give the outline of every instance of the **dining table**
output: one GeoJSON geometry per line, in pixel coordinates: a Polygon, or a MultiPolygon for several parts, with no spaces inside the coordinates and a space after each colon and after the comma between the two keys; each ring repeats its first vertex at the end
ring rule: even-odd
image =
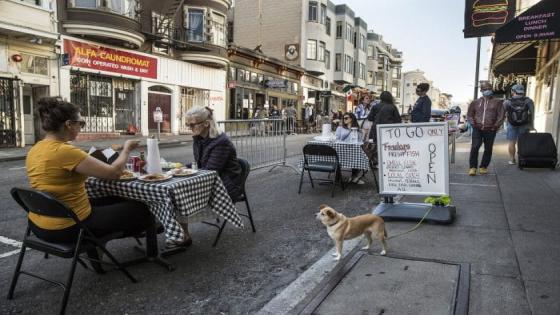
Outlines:
{"type": "MultiPolygon", "coordinates": [[[[362,149],[361,146],[363,142],[348,142],[333,140],[320,140],[314,139],[307,142],[309,144],[318,144],[327,145],[333,147],[336,151],[339,159],[340,167],[344,169],[358,169],[366,171],[370,170],[369,159],[362,149]]],[[[309,162],[327,161],[331,162],[335,162],[334,158],[323,156],[309,156],[308,158],[309,162]]],[[[303,169],[303,157],[299,163],[299,169],[303,169]]]]}
{"type": "MultiPolygon", "coordinates": [[[[180,243],[185,237],[184,231],[177,220],[177,216],[191,216],[204,210],[209,209],[236,227],[242,228],[243,224],[235,206],[217,172],[208,170],[199,170],[189,176],[175,176],[159,181],[146,181],[136,178],[129,180],[107,180],[91,177],[86,180],[86,188],[88,195],[92,198],[110,196],[116,196],[141,201],[148,205],[150,211],[153,215],[154,225],[147,233],[147,242],[146,255],[150,258],[162,263],[159,250],[157,246],[157,236],[155,232],[155,219],[163,226],[166,241],[180,243]]],[[[170,269],[169,264],[164,263],[170,269]]]]}

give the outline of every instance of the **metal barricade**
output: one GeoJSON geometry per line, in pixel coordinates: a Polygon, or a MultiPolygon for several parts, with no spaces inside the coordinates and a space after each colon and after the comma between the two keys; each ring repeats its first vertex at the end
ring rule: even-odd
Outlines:
{"type": "Polygon", "coordinates": [[[456,131],[455,131],[448,133],[448,147],[450,152],[449,153],[449,160],[451,164],[454,164],[455,162],[456,148],[456,131]]]}
{"type": "Polygon", "coordinates": [[[237,156],[246,159],[250,164],[252,169],[280,166],[292,167],[286,164],[286,158],[287,152],[286,143],[286,139],[289,129],[288,123],[281,119],[254,119],[250,120],[230,120],[218,122],[219,127],[227,134],[237,150],[237,156]]]}

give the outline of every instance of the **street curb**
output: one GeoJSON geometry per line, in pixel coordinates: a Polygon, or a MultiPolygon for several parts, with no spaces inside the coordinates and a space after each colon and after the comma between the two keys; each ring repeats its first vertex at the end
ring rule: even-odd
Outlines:
{"type": "MultiPolygon", "coordinates": [[[[182,141],[176,140],[178,141],[172,141],[158,144],[160,148],[166,148],[179,147],[183,145],[185,145],[192,142],[194,140],[180,140],[182,141]]],[[[21,155],[5,157],[0,157],[0,163],[3,162],[16,161],[25,160],[27,154],[23,155],[21,155]]],[[[143,149],[147,149],[147,145],[139,145],[138,148],[143,149]]],[[[86,148],[78,145],[77,147],[78,147],[84,150],[88,150],[86,148]]]]}

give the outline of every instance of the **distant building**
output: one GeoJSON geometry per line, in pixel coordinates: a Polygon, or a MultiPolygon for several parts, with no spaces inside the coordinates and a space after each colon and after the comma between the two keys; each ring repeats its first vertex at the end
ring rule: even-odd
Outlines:
{"type": "Polygon", "coordinates": [[[399,51],[383,40],[382,36],[370,30],[367,35],[367,68],[366,85],[368,89],[374,92],[378,95],[383,91],[390,91],[395,99],[395,104],[403,112],[402,87],[402,74],[401,72],[403,60],[403,54],[399,51]]]}

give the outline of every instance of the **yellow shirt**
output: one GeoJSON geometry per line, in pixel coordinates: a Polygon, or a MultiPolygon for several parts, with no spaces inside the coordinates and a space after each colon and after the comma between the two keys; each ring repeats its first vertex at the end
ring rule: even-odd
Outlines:
{"type": "MultiPolygon", "coordinates": [[[[80,149],[64,142],[53,140],[42,140],[34,145],[29,152],[26,159],[26,168],[29,181],[32,188],[49,193],[72,209],[80,220],[83,220],[89,216],[91,212],[91,207],[85,187],[85,181],[88,177],[74,171],[75,167],[83,161],[89,154],[80,149]]],[[[57,218],[29,213],[29,219],[36,225],[41,228],[49,230],[60,230],[71,226],[75,224],[73,220],[69,218],[57,218]]]]}

